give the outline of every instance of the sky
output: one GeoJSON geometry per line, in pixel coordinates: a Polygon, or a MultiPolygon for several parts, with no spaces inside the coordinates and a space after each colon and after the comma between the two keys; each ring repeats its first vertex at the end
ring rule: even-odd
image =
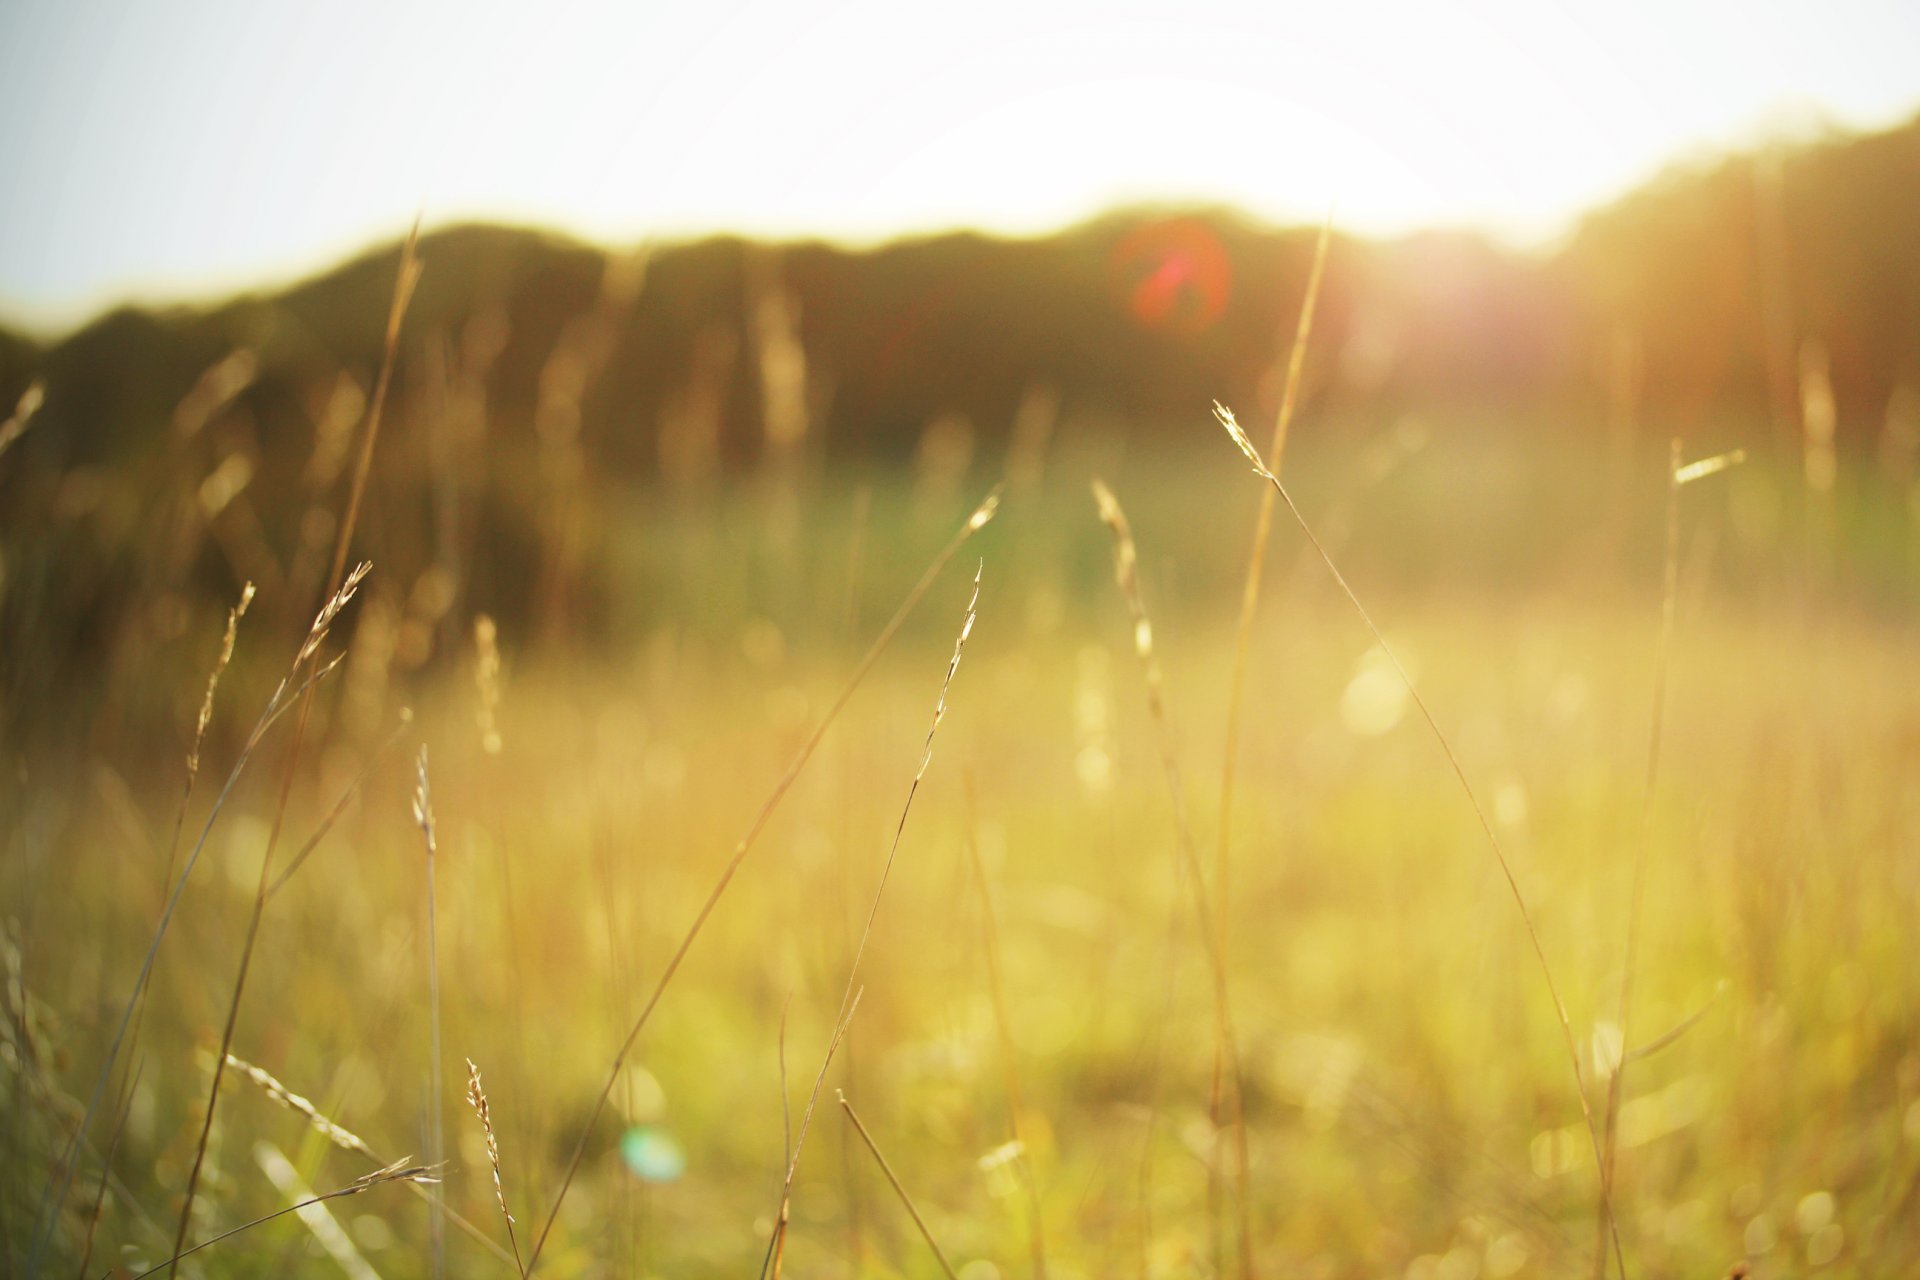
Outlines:
{"type": "Polygon", "coordinates": [[[1466,0],[1144,4],[1131,0],[785,3],[768,0],[552,0],[540,5],[451,0],[4,0],[0,31],[0,316],[44,327],[71,323],[110,303],[202,297],[299,275],[424,219],[427,225],[477,218],[546,224],[615,243],[717,230],[862,241],[958,226],[1042,233],[1118,203],[1151,199],[1227,202],[1274,221],[1318,222],[1330,209],[1343,230],[1387,235],[1429,225],[1474,225],[1514,242],[1538,244],[1674,160],[1820,121],[1854,129],[1892,125],[1920,111],[1920,5],[1911,0],[1593,0],[1466,0]]]}

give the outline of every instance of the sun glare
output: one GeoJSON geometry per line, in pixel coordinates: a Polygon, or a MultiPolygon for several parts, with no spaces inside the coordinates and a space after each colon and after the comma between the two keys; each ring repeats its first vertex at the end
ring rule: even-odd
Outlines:
{"type": "Polygon", "coordinates": [[[425,217],[520,219],[619,240],[715,230],[866,240],[957,225],[1036,233],[1128,200],[1228,202],[1267,219],[1316,222],[1332,207],[1345,228],[1382,235],[1434,224],[1471,224],[1523,242],[1552,237],[1579,214],[1694,149],[1740,143],[1787,120],[1885,125],[1920,102],[1908,52],[1920,46],[1920,11],[1881,0],[1763,9],[1710,2],[1576,6],[1492,0],[1434,7],[1371,0],[1334,6],[983,3],[960,10],[863,3],[786,5],[760,0],[701,6],[455,4],[437,0],[308,7],[209,0],[165,8],[81,2],[10,7],[0,18],[0,169],[19,198],[0,209],[0,304],[52,312],[121,295],[207,291],[310,265],[425,217]]]}

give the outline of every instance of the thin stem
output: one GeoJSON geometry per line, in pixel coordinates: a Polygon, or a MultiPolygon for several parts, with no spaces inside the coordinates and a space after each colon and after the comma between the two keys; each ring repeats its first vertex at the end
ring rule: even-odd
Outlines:
{"type": "Polygon", "coordinates": [[[1599,1133],[1588,1097],[1587,1086],[1572,1025],[1530,910],[1493,825],[1472,786],[1453,747],[1407,671],[1277,475],[1269,467],[1226,407],[1215,403],[1215,414],[1259,475],[1274,489],[1400,678],[1446,758],[1471,807],[1520,914],[1558,1019],[1575,1082],[1578,1100],[1598,1170],[1602,1171],[1603,1206],[1623,1278],[1625,1261],[1620,1254],[1617,1225],[1604,1175],[1604,1161],[1599,1133]]]}
{"type": "Polygon", "coordinates": [[[933,1236],[910,1196],[847,1099],[842,1092],[837,1099],[841,1107],[878,1164],[945,1274],[951,1280],[958,1280],[957,1275],[933,1236]]]}
{"type": "MultiPolygon", "coordinates": [[[[935,737],[945,716],[952,682],[977,616],[982,567],[976,573],[969,602],[942,685],[923,748],[921,760],[908,789],[862,931],[850,965],[837,1022],[842,1026],[851,1015],[859,971],[917,792],[931,762],[935,737]]],[[[793,1183],[800,1161],[800,1146],[796,1142],[789,1162],[776,1226],[772,1268],[774,1280],[778,1280],[793,1183]]],[[[815,1080],[806,1111],[810,1117],[818,1098],[834,1048],[839,1044],[837,1035],[830,1044],[815,1080]]],[[[804,1141],[804,1122],[800,1140],[804,1141]]]]}
{"type": "Polygon", "coordinates": [[[965,542],[990,521],[998,507],[999,491],[995,489],[940,552],[875,639],[844,686],[767,797],[681,939],[612,1062],[607,1079],[589,1112],[563,1173],[562,1180],[527,1262],[527,1273],[533,1273],[582,1162],[593,1129],[604,1110],[625,1063],[653,1011],[720,900],[775,811],[839,715],[919,601],[965,542]]]}
{"type": "MultiPolygon", "coordinates": [[[[1225,950],[1230,927],[1231,849],[1233,805],[1245,684],[1276,500],[1272,490],[1262,489],[1244,582],[1228,700],[1219,807],[1219,827],[1215,871],[1218,934],[1225,950]]],[[[1330,217],[1320,232],[1289,358],[1285,385],[1267,455],[1276,473],[1280,470],[1304,372],[1304,365],[1330,244],[1332,226],[1330,217]]],[[[1247,1166],[1243,1158],[1238,1167],[1242,1278],[1254,1275],[1247,1166]]],[[[1220,1093],[1224,1064],[1216,1051],[1211,1107],[1215,1128],[1219,1126],[1220,1093]]],[[[1243,1100],[1235,1090],[1231,1122],[1237,1129],[1244,1126],[1243,1100]]],[[[1244,1153],[1243,1140],[1236,1147],[1244,1153]]]]}

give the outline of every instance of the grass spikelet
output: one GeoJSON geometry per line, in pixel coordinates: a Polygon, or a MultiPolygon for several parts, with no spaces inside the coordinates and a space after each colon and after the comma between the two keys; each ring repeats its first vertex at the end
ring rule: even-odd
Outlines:
{"type": "Polygon", "coordinates": [[[1411,677],[1279,479],[1239,425],[1232,411],[1217,401],[1213,404],[1216,418],[1259,475],[1271,485],[1305,535],[1395,671],[1449,763],[1477,819],[1518,910],[1542,974],[1561,1029],[1576,1087],[1576,1094],[1602,1184],[1604,1212],[1622,1280],[1625,1273],[1616,1220],[1606,1182],[1602,1141],[1588,1096],[1586,1079],[1571,1021],[1529,907],[1492,822],[1467,777],[1463,765],[1411,677]]]}
{"type": "MultiPolygon", "coordinates": [[[[274,1101],[301,1116],[318,1132],[335,1146],[362,1156],[380,1167],[368,1177],[377,1177],[389,1169],[408,1165],[412,1157],[396,1162],[387,1160],[360,1137],[323,1114],[307,1099],[261,1068],[229,1053],[227,1063],[263,1090],[274,1101]]],[[[518,1257],[497,1246],[486,1233],[450,1208],[447,1212],[448,1221],[502,1262],[518,1265],[518,1257]]],[[[437,1182],[431,1178],[409,1178],[414,1193],[426,1200],[431,1194],[427,1189],[437,1182]]]]}
{"type": "Polygon", "coordinates": [[[226,1057],[227,1064],[253,1083],[277,1104],[301,1116],[309,1126],[338,1148],[359,1154],[378,1163],[382,1163],[363,1139],[325,1115],[308,1099],[290,1089],[265,1069],[229,1053],[226,1057]]]}
{"type": "Polygon", "coordinates": [[[945,1275],[951,1280],[957,1280],[957,1276],[905,1188],[843,1093],[839,1093],[838,1102],[905,1208],[945,1275]]]}
{"type": "Polygon", "coordinates": [[[653,989],[613,1059],[606,1080],[591,1109],[562,1174],[560,1184],[527,1261],[527,1274],[532,1274],[579,1169],[594,1126],[605,1108],[629,1054],[665,991],[758,838],[839,715],[910,614],[954,556],[971,536],[986,526],[998,509],[999,489],[993,490],[938,554],[869,647],[847,681],[768,795],[669,959],[653,989]]]}
{"type": "Polygon", "coordinates": [[[44,381],[36,380],[28,386],[17,403],[14,411],[0,426],[0,455],[4,455],[24,434],[44,402],[44,381]]]}
{"type": "Polygon", "coordinates": [[[372,568],[370,563],[362,562],[351,571],[328,599],[318,614],[296,658],[295,667],[304,665],[325,641],[332,625],[347,603],[352,600],[360,585],[372,568]]]}
{"type": "Polygon", "coordinates": [[[210,675],[198,716],[193,744],[188,756],[189,788],[199,769],[201,748],[212,717],[216,692],[222,676],[230,662],[236,643],[238,622],[245,614],[255,596],[255,586],[249,581],[244,585],[239,601],[229,612],[220,652],[210,675]]]}
{"type": "Polygon", "coordinates": [[[521,1260],[514,1225],[514,1219],[508,1207],[505,1195],[499,1146],[491,1119],[490,1103],[484,1089],[478,1067],[471,1059],[467,1059],[468,1083],[467,1100],[477,1117],[482,1129],[498,1205],[505,1223],[516,1266],[521,1275],[525,1276],[525,1267],[521,1260]]]}

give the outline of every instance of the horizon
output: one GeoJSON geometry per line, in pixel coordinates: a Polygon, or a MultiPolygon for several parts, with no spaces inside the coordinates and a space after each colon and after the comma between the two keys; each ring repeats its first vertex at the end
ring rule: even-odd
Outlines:
{"type": "Polygon", "coordinates": [[[1848,0],[1841,11],[1760,13],[1707,0],[1672,9],[1638,3],[1601,12],[1478,0],[1438,13],[1380,2],[1330,13],[1279,15],[1223,2],[1166,20],[1140,5],[1089,15],[1081,4],[993,5],[950,27],[849,3],[789,12],[768,0],[744,0],[701,14],[635,14],[580,2],[537,17],[423,0],[320,14],[207,0],[173,12],[82,3],[25,4],[0,15],[0,171],[37,198],[0,209],[0,316],[11,327],[56,334],[116,306],[193,303],[306,277],[402,234],[417,216],[430,228],[478,222],[542,228],[604,246],[724,235],[862,246],[953,231],[1031,238],[1137,204],[1230,207],[1268,226],[1317,225],[1331,211],[1342,232],[1376,240],[1428,230],[1472,230],[1513,249],[1547,248],[1580,220],[1677,165],[1786,137],[1884,130],[1920,112],[1920,82],[1900,54],[1920,40],[1920,15],[1882,0],[1848,0]]]}

